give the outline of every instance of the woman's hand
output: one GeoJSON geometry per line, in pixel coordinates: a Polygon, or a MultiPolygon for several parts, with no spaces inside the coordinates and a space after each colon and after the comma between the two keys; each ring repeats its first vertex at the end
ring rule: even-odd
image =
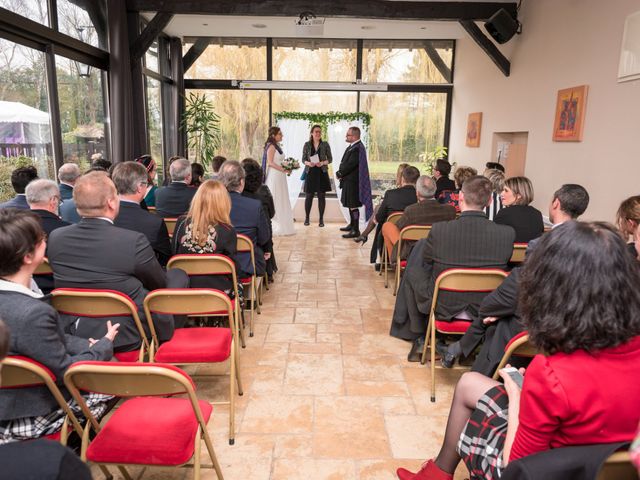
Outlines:
{"type": "Polygon", "coordinates": [[[112,325],[111,321],[107,321],[107,334],[104,336],[113,342],[118,333],[118,329],[120,326],[119,322],[114,325],[112,325]]]}
{"type": "Polygon", "coordinates": [[[308,167],[312,167],[314,165],[311,162],[307,161],[306,162],[305,160],[304,165],[308,167]]]}
{"type": "MultiPolygon", "coordinates": [[[[499,374],[504,381],[504,386],[506,391],[509,398],[510,406],[512,402],[517,402],[519,405],[519,401],[521,393],[521,389],[509,375],[504,370],[500,370],[499,374]]],[[[519,368],[519,373],[524,376],[525,372],[525,368],[519,368]]],[[[505,367],[511,367],[508,363],[505,367]]]]}

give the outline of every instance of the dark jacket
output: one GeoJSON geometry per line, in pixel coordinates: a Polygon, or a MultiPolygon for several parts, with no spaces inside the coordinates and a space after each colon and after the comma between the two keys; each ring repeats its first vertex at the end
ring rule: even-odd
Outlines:
{"type": "Polygon", "coordinates": [[[508,207],[504,207],[494,216],[494,223],[511,226],[514,229],[516,234],[514,242],[519,243],[527,243],[533,239],[538,237],[544,233],[544,225],[541,212],[533,207],[528,205],[513,205],[508,207]]]}
{"type": "MultiPolygon", "coordinates": [[[[264,259],[264,253],[271,239],[271,235],[267,217],[264,212],[261,202],[254,199],[245,197],[236,192],[229,192],[232,205],[230,215],[231,221],[237,233],[248,236],[254,243],[256,267],[258,275],[262,275],[265,270],[266,263],[264,259]]],[[[253,270],[249,254],[245,253],[237,254],[237,262],[241,271],[246,274],[252,274],[253,270]]]]}
{"type": "Polygon", "coordinates": [[[0,209],[9,208],[26,209],[30,208],[26,200],[26,196],[23,194],[18,194],[13,198],[5,202],[0,204],[0,209]]]}
{"type": "MultiPolygon", "coordinates": [[[[67,399],[69,394],[64,390],[63,377],[65,372],[73,363],[81,361],[96,361],[109,360],[113,353],[113,346],[111,341],[105,338],[106,328],[94,337],[101,340],[90,348],[87,339],[66,335],[57,312],[45,301],[19,292],[7,291],[0,291],[0,316],[7,325],[11,333],[10,340],[10,355],[20,355],[28,357],[45,365],[56,376],[56,382],[65,392],[67,399]]],[[[58,408],[57,403],[45,386],[19,389],[0,389],[0,420],[8,420],[49,414],[58,408]]]]}
{"type": "Polygon", "coordinates": [[[72,198],[65,201],[61,204],[59,209],[61,218],[65,221],[74,224],[80,222],[81,218],[76,209],[75,201],[72,198]]]}
{"type": "Polygon", "coordinates": [[[168,186],[159,188],[155,193],[155,204],[158,215],[163,218],[169,218],[178,217],[186,213],[189,209],[191,201],[197,190],[181,182],[171,182],[168,186]]]}
{"type": "Polygon", "coordinates": [[[396,212],[403,211],[410,205],[417,203],[417,198],[415,185],[407,185],[402,187],[389,190],[385,192],[383,199],[378,209],[375,217],[378,224],[383,224],[391,213],[396,212]]]}
{"type": "MultiPolygon", "coordinates": [[[[327,161],[332,164],[332,156],[331,149],[329,143],[325,141],[321,141],[318,147],[317,153],[320,161],[327,161]]],[[[302,163],[308,161],[313,151],[313,141],[308,141],[303,145],[302,159],[302,163]]],[[[328,166],[324,164],[321,168],[323,172],[328,172],[328,166]]],[[[309,167],[305,166],[305,172],[309,171],[309,167]]]]}
{"type": "Polygon", "coordinates": [[[350,145],[344,152],[339,168],[336,175],[340,182],[341,194],[341,202],[344,207],[349,208],[358,208],[362,205],[359,198],[359,150],[350,145]]]}
{"type": "Polygon", "coordinates": [[[436,180],[436,191],[434,194],[434,198],[438,198],[441,192],[447,190],[451,191],[456,190],[456,186],[454,181],[447,177],[441,177],[436,180]]]}
{"type": "Polygon", "coordinates": [[[31,211],[36,214],[40,217],[42,224],[43,229],[47,235],[47,236],[51,234],[51,232],[58,228],[67,226],[71,225],[71,223],[63,221],[60,217],[46,210],[34,209],[31,211]]]}
{"type": "Polygon", "coordinates": [[[59,185],[60,197],[62,201],[68,200],[73,198],[73,187],[69,185],[61,183],[59,185]]]}
{"type": "Polygon", "coordinates": [[[114,222],[115,226],[144,234],[151,245],[161,266],[165,266],[172,254],[170,241],[166,225],[162,218],[147,211],[142,209],[139,204],[132,202],[120,200],[120,212],[114,222]]]}

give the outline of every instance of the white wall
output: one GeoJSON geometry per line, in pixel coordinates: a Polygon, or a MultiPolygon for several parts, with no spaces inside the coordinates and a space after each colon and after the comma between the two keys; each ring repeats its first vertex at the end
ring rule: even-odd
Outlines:
{"type": "Polygon", "coordinates": [[[640,80],[617,84],[618,63],[625,16],[640,9],[638,0],[530,0],[523,3],[520,17],[523,23],[523,34],[500,47],[511,63],[511,76],[506,78],[487,56],[468,36],[458,41],[456,53],[450,156],[451,161],[483,170],[485,162],[491,160],[492,132],[528,131],[526,174],[533,182],[535,191],[534,205],[545,214],[552,194],[562,183],[580,183],[590,192],[591,203],[583,219],[613,221],[619,203],[626,197],[640,193],[640,80]],[[555,142],[551,141],[557,90],[583,84],[589,85],[583,142],[555,142]],[[484,112],[480,148],[465,147],[467,115],[473,112],[484,112]]]}

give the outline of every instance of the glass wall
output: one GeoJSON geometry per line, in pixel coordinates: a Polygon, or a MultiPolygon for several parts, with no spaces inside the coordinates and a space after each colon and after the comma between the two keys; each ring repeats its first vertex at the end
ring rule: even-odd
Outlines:
{"type": "Polygon", "coordinates": [[[47,0],[0,0],[0,7],[30,19],[31,20],[44,25],[49,25],[48,12],[48,4],[47,0]]]}
{"type": "MultiPolygon", "coordinates": [[[[211,39],[211,42],[197,60],[185,73],[185,79],[217,79],[240,80],[265,80],[267,69],[266,39],[229,38],[211,39]]],[[[185,55],[193,43],[186,41],[182,50],[185,55]]]]}
{"type": "Polygon", "coordinates": [[[163,171],[162,167],[164,155],[163,144],[162,102],[161,89],[161,82],[146,76],[146,98],[147,116],[150,153],[158,165],[158,170],[163,171]]]}
{"type": "Polygon", "coordinates": [[[331,111],[349,113],[357,112],[357,92],[320,91],[272,91],[273,112],[290,112],[321,113],[331,111]]]}
{"type": "Polygon", "coordinates": [[[288,81],[331,81],[354,82],[356,78],[356,68],[357,42],[353,40],[288,39],[273,39],[273,79],[288,81]]]}
{"type": "Polygon", "coordinates": [[[108,50],[107,33],[107,17],[105,0],[57,0],[58,28],[60,32],[96,47],[108,50]]]}

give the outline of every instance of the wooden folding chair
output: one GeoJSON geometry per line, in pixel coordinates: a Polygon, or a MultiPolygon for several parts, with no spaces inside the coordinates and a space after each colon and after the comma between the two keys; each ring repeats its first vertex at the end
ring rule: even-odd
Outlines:
{"type": "Polygon", "coordinates": [[[144,309],[147,319],[152,318],[152,313],[162,314],[202,316],[226,314],[229,322],[229,328],[208,327],[196,328],[177,328],[169,341],[159,344],[152,321],[148,323],[152,338],[149,361],[178,365],[204,365],[223,362],[229,359],[230,371],[229,401],[211,403],[230,405],[229,430],[229,443],[233,446],[235,435],[235,385],[237,381],[238,394],[243,395],[239,366],[239,358],[236,342],[238,335],[238,328],[231,300],[224,292],[212,289],[160,289],[149,292],[144,301],[144,309]]]}
{"type": "Polygon", "coordinates": [[[171,257],[166,268],[179,268],[186,272],[189,276],[216,275],[230,275],[232,278],[234,297],[231,301],[234,310],[236,321],[239,327],[240,337],[242,348],[246,347],[243,321],[241,320],[242,306],[239,297],[237,275],[234,261],[225,255],[217,254],[179,254],[171,257]]]}
{"type": "Polygon", "coordinates": [[[431,225],[409,225],[402,229],[397,243],[397,248],[395,268],[395,282],[393,295],[396,296],[399,287],[401,275],[402,272],[406,266],[407,261],[401,259],[402,246],[403,242],[412,241],[416,241],[428,237],[431,229],[431,225]]]}
{"type": "Polygon", "coordinates": [[[120,361],[143,361],[150,348],[150,344],[141,322],[136,305],[131,298],[121,292],[112,290],[92,289],[58,288],[51,293],[51,304],[60,313],[80,317],[100,318],[117,317],[132,317],[141,339],[141,347],[137,350],[126,352],[117,352],[113,355],[120,361]]]}
{"type": "MultiPolygon", "coordinates": [[[[384,273],[385,288],[388,288],[388,271],[390,266],[389,264],[390,260],[387,253],[386,248],[382,249],[380,276],[384,273]]],[[[391,223],[396,224],[404,212],[400,211],[398,212],[393,212],[389,214],[386,221],[391,223]]]]}
{"type": "Polygon", "coordinates": [[[505,352],[492,378],[496,380],[499,378],[499,372],[509,361],[512,356],[528,357],[531,358],[535,356],[538,352],[536,348],[529,341],[528,331],[523,331],[512,338],[505,347],[505,352]]]}
{"type": "Polygon", "coordinates": [[[253,337],[254,315],[254,309],[260,314],[261,295],[260,293],[263,277],[257,275],[256,270],[255,254],[253,242],[250,238],[241,234],[237,234],[237,253],[249,253],[250,255],[252,268],[254,273],[250,277],[242,278],[239,281],[248,292],[249,293],[245,299],[250,301],[250,314],[249,337],[253,337]]]}
{"type": "Polygon", "coordinates": [[[506,277],[508,273],[498,269],[471,269],[457,268],[445,270],[436,278],[430,313],[421,360],[422,364],[426,363],[427,349],[430,344],[431,376],[431,401],[435,403],[435,388],[436,384],[435,377],[435,350],[436,332],[449,335],[463,335],[471,323],[467,320],[458,320],[454,319],[449,321],[437,320],[434,315],[440,290],[447,290],[459,292],[490,292],[496,289],[506,277]]]}
{"type": "Polygon", "coordinates": [[[154,206],[147,206],[147,208],[148,212],[153,214],[157,214],[157,208],[154,206]]]}
{"type": "Polygon", "coordinates": [[[529,243],[514,243],[512,256],[508,263],[520,263],[524,262],[527,248],[529,243]]]}
{"type": "Polygon", "coordinates": [[[178,219],[176,218],[165,218],[163,219],[167,228],[168,234],[170,238],[173,237],[174,232],[176,227],[176,224],[178,219]]]}
{"type": "Polygon", "coordinates": [[[35,271],[34,271],[33,275],[53,275],[53,271],[50,264],[48,260],[49,259],[45,257],[40,265],[37,266],[35,271]]]}
{"type": "Polygon", "coordinates": [[[127,480],[132,479],[125,467],[142,465],[171,467],[192,466],[194,470],[194,479],[200,479],[200,467],[215,468],[218,479],[222,480],[223,476],[207,428],[212,411],[212,405],[196,397],[194,383],[185,372],[172,365],[154,364],[95,362],[80,362],[71,366],[64,375],[65,384],[89,421],[83,433],[80,459],[104,466],[115,465],[127,480]],[[129,398],[111,415],[100,422],[93,416],[80,391],[95,392],[129,398]],[[203,440],[214,465],[201,465],[201,440],[203,440]],[[89,437],[90,426],[98,433],[92,441],[89,437]],[[185,394],[187,398],[165,398],[165,397],[185,394]],[[187,464],[193,457],[193,465],[187,464]]]}
{"type": "Polygon", "coordinates": [[[629,451],[618,451],[609,456],[603,465],[595,480],[638,480],[639,476],[637,471],[631,461],[630,455],[629,451]]]}

